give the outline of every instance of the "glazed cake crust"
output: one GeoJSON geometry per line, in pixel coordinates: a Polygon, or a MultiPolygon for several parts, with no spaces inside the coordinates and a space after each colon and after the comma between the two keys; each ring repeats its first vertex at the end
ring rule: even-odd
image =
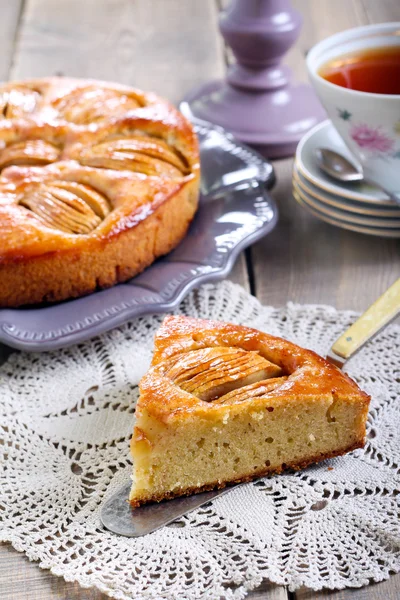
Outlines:
{"type": "MultiPolygon", "coordinates": [[[[218,414],[224,412],[227,406],[226,398],[222,397],[223,402],[205,402],[193,395],[185,393],[167,376],[169,361],[175,356],[210,347],[232,347],[258,353],[273,364],[278,366],[286,376],[276,388],[267,392],[269,397],[275,404],[297,402],[314,395],[330,395],[337,398],[345,397],[350,401],[360,401],[368,405],[370,397],[359,389],[356,383],[340,370],[312,351],[304,349],[286,340],[246,327],[226,323],[183,317],[167,316],[156,337],[154,354],[150,370],[142,379],[140,385],[141,397],[140,408],[162,422],[168,422],[177,418],[181,420],[194,413],[212,415],[218,418],[218,414]]],[[[229,404],[231,410],[238,406],[243,407],[245,403],[254,405],[258,398],[251,397],[244,401],[238,393],[229,404]]]]}
{"type": "Polygon", "coordinates": [[[198,205],[199,163],[197,139],[190,124],[175,108],[153,94],[126,87],[97,81],[51,78],[6,84],[0,88],[0,100],[3,104],[3,117],[0,121],[0,262],[0,306],[14,306],[77,297],[125,280],[139,273],[157,258],[173,249],[184,237],[198,205]]]}
{"type": "Polygon", "coordinates": [[[280,473],[286,469],[301,469],[313,463],[342,454],[364,446],[365,426],[370,398],[345,374],[312,351],[301,348],[290,342],[247,327],[211,321],[172,316],[165,319],[156,337],[152,365],[140,382],[140,396],[136,410],[136,423],[131,445],[134,462],[134,482],[130,498],[132,506],[221,487],[231,483],[244,482],[266,474],[280,473]]]}

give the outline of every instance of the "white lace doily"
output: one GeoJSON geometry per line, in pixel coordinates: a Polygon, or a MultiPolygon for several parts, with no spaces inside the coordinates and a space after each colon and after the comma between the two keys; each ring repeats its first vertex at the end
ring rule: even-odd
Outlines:
{"type": "MultiPolygon", "coordinates": [[[[300,472],[264,479],[237,488],[172,525],[137,540],[117,536],[102,529],[98,512],[105,498],[129,478],[131,470],[129,447],[138,382],[150,362],[154,334],[162,317],[148,315],[89,342],[64,350],[43,354],[14,353],[0,369],[0,455],[3,466],[0,499],[3,516],[0,537],[55,574],[86,587],[95,586],[116,599],[154,600],[242,598],[265,578],[294,590],[302,585],[315,589],[365,585],[372,580],[379,581],[400,570],[400,433],[400,327],[390,326],[350,361],[346,369],[372,397],[366,448],[300,472]]],[[[286,338],[325,354],[335,339],[351,324],[356,314],[322,306],[299,306],[291,304],[281,310],[262,306],[238,286],[225,282],[192,292],[179,309],[184,314],[247,324],[286,338]]]]}

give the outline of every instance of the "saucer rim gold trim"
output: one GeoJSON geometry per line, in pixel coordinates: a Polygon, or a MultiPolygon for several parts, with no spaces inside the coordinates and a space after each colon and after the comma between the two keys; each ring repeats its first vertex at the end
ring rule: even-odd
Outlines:
{"type": "Polygon", "coordinates": [[[365,228],[360,226],[356,226],[346,223],[339,222],[324,215],[319,214],[319,212],[309,206],[302,198],[295,188],[293,191],[293,197],[299,205],[309,211],[314,217],[339,228],[376,237],[382,237],[395,239],[396,238],[400,238],[400,229],[396,234],[396,230],[381,230],[377,228],[365,228]]]}
{"type": "MultiPolygon", "coordinates": [[[[350,206],[344,203],[342,204],[339,202],[318,194],[311,188],[302,181],[301,176],[302,175],[298,170],[296,164],[293,167],[293,176],[296,182],[303,192],[305,192],[314,198],[321,202],[339,209],[353,213],[374,217],[391,218],[387,210],[382,210],[371,208],[363,208],[356,206],[357,207],[350,206]]],[[[400,207],[398,210],[394,205],[393,211],[394,213],[393,218],[400,220],[400,207]]]]}
{"type": "MultiPolygon", "coordinates": [[[[396,229],[400,231],[400,219],[396,219],[397,223],[388,225],[381,223],[367,217],[353,216],[350,214],[349,216],[337,214],[335,211],[327,206],[320,206],[316,204],[313,198],[309,198],[306,193],[302,192],[298,185],[293,181],[293,185],[301,195],[304,201],[315,209],[326,215],[334,218],[341,222],[376,228],[383,228],[389,230],[396,229]],[[367,224],[366,219],[370,220],[367,224]]],[[[393,220],[389,220],[391,223],[393,220]]]]}

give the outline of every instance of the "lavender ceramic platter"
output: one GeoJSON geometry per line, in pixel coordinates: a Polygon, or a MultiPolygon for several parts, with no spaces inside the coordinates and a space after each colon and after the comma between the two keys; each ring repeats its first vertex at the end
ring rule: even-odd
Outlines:
{"type": "Polygon", "coordinates": [[[277,207],[267,191],[274,184],[274,172],[271,164],[260,155],[241,143],[221,128],[202,121],[192,120],[199,138],[202,171],[200,207],[185,239],[173,252],[159,260],[141,274],[127,282],[82,298],[57,304],[29,308],[0,310],[0,342],[15,348],[31,351],[45,351],[69,346],[102,333],[140,315],[168,312],[175,309],[190,290],[208,281],[224,278],[230,271],[240,251],[271,231],[277,222],[277,207]]]}

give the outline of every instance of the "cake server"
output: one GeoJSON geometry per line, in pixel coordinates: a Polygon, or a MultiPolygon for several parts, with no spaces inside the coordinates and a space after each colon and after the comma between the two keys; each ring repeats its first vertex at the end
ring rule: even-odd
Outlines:
{"type": "Polygon", "coordinates": [[[336,340],[327,355],[326,359],[341,369],[345,362],[357,352],[364,345],[400,314],[400,277],[363,313],[355,323],[336,340]]]}
{"type": "MultiPolygon", "coordinates": [[[[101,509],[100,518],[104,527],[114,533],[129,537],[139,537],[150,533],[173,522],[197,508],[232,490],[240,484],[233,485],[225,488],[182,497],[166,501],[146,505],[132,509],[128,501],[131,484],[129,480],[113,495],[105,501],[101,509]]],[[[358,351],[361,347],[400,314],[400,278],[333,344],[326,358],[341,369],[345,362],[358,351]]],[[[174,524],[179,528],[179,523],[174,524]]]]}

